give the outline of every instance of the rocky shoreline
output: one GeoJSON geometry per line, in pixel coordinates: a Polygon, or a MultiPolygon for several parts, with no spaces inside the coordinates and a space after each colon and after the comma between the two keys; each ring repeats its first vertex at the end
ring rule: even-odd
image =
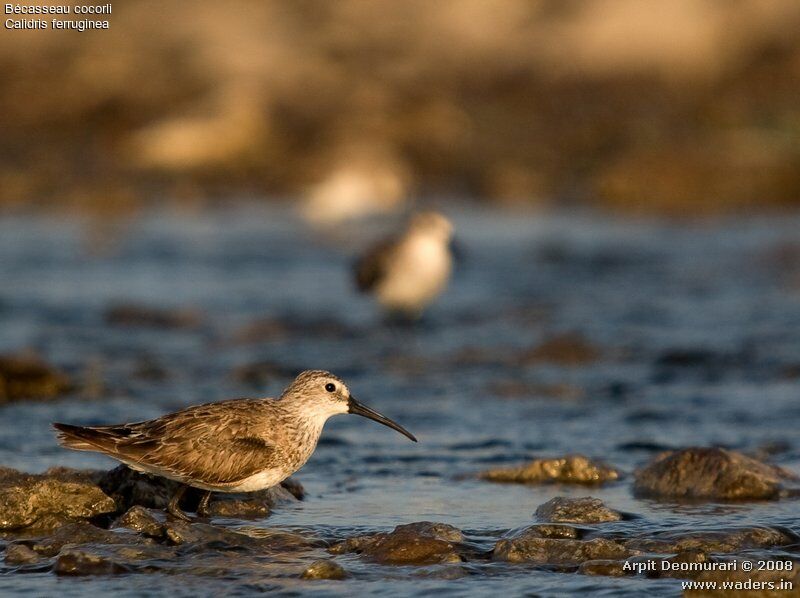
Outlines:
{"type": "MultiPolygon", "coordinates": [[[[174,483],[140,474],[121,466],[107,472],[54,468],[42,474],[28,474],[9,469],[0,469],[0,542],[3,573],[50,572],[59,576],[106,575],[180,570],[198,573],[263,567],[267,575],[292,576],[305,580],[340,580],[353,575],[347,567],[353,557],[367,564],[414,567],[441,567],[440,575],[469,575],[502,564],[593,576],[664,578],[737,581],[745,578],[741,562],[780,559],[800,563],[800,536],[794,530],[773,526],[748,526],[704,530],[666,528],[646,534],[620,525],[640,516],[616,510],[595,497],[556,497],[537,508],[530,526],[512,530],[465,531],[445,523],[422,521],[397,526],[394,530],[339,538],[277,528],[242,525],[246,520],[262,520],[282,504],[303,500],[303,486],[292,480],[269,490],[248,495],[216,495],[210,505],[211,519],[189,523],[167,516],[163,510],[174,483]]],[[[734,451],[714,448],[688,448],[659,455],[632,475],[632,493],[650,500],[723,502],[734,500],[790,500],[797,495],[797,475],[734,451]]],[[[536,484],[580,485],[624,482],[621,470],[578,454],[559,458],[538,460],[516,469],[511,481],[536,484]],[[523,476],[519,472],[539,472],[523,476]]],[[[798,565],[787,571],[758,571],[757,580],[800,582],[798,565]]],[[[191,511],[200,496],[189,491],[184,506],[191,511]]],[[[505,474],[480,475],[484,480],[509,481],[505,474]]]]}

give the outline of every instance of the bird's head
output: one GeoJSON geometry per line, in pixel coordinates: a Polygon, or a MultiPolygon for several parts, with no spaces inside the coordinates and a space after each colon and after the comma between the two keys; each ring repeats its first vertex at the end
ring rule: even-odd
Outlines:
{"type": "Polygon", "coordinates": [[[360,415],[392,428],[416,442],[416,438],[404,428],[395,422],[357,401],[353,398],[347,386],[341,379],[327,371],[319,370],[307,370],[298,375],[296,379],[286,388],[281,396],[281,401],[285,401],[302,409],[304,413],[311,417],[315,416],[325,420],[333,415],[350,413],[360,415]]]}

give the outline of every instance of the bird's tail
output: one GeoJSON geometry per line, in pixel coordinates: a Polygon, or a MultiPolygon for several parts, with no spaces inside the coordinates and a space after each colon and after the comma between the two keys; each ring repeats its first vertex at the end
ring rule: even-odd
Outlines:
{"type": "Polygon", "coordinates": [[[62,423],[52,423],[53,427],[57,432],[57,438],[62,446],[70,449],[86,451],[97,451],[106,452],[110,449],[108,434],[97,428],[76,426],[62,423]]]}

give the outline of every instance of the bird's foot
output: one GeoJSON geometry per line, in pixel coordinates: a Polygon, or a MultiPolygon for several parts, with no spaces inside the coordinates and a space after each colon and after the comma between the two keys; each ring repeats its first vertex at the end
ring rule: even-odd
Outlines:
{"type": "Polygon", "coordinates": [[[180,485],[175,492],[168,504],[166,511],[171,515],[181,520],[188,522],[192,522],[192,519],[181,510],[179,504],[187,488],[185,485],[180,485]]]}
{"type": "Polygon", "coordinates": [[[209,502],[212,492],[207,490],[202,497],[198,505],[196,512],[198,516],[204,519],[208,519],[210,517],[209,506],[209,502]]]}
{"type": "Polygon", "coordinates": [[[176,518],[189,523],[195,521],[185,513],[176,505],[170,504],[166,510],[169,514],[176,518]]]}

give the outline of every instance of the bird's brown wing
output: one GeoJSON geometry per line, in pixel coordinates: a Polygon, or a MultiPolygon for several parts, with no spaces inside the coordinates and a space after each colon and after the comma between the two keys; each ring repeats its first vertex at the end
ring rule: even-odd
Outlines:
{"type": "Polygon", "coordinates": [[[54,424],[65,447],[98,451],[133,465],[141,465],[145,469],[159,470],[188,481],[193,480],[215,485],[233,485],[259,472],[280,465],[279,451],[268,440],[252,435],[247,411],[257,407],[254,402],[241,400],[197,406],[153,420],[118,426],[82,427],[54,424]]]}
{"type": "Polygon", "coordinates": [[[369,248],[360,259],[358,259],[355,265],[355,279],[358,290],[362,292],[367,292],[375,288],[383,279],[386,273],[388,263],[397,246],[397,239],[391,238],[380,242],[369,248]]]}

